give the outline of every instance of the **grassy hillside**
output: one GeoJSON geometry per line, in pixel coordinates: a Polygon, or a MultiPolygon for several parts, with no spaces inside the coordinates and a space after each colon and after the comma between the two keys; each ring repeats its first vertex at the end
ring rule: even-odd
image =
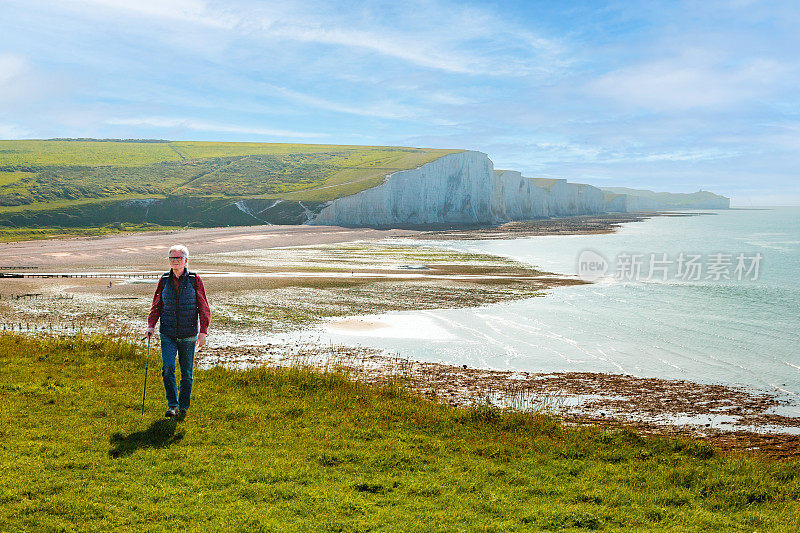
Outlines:
{"type": "Polygon", "coordinates": [[[246,198],[262,198],[321,202],[378,185],[388,173],[419,166],[456,151],[395,147],[246,143],[101,141],[79,140],[24,140],[20,141],[0,141],[0,209],[16,206],[63,207],[63,202],[76,202],[91,199],[122,199],[146,196],[168,196],[246,198]]]}
{"type": "Polygon", "coordinates": [[[121,233],[174,230],[180,229],[180,227],[161,226],[153,224],[134,224],[118,222],[106,225],[89,227],[67,227],[61,226],[28,228],[30,227],[12,228],[3,228],[0,232],[0,242],[8,242],[77,237],[86,237],[102,235],[111,235],[121,233]]]}
{"type": "Polygon", "coordinates": [[[163,531],[185,523],[193,531],[586,531],[798,531],[800,471],[796,462],[780,463],[721,454],[703,442],[643,437],[632,431],[562,426],[552,415],[504,412],[485,404],[464,411],[408,394],[397,379],[372,387],[357,383],[337,371],[317,372],[298,367],[236,371],[220,369],[196,370],[192,409],[183,424],[165,420],[158,352],[151,356],[145,416],[140,418],[144,349],[107,338],[40,339],[0,334],[0,388],[4,397],[0,415],[0,521],[8,531],[163,531]]]}

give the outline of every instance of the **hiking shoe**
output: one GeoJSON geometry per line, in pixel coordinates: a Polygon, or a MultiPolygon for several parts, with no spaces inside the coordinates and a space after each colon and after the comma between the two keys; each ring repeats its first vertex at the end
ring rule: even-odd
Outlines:
{"type": "Polygon", "coordinates": [[[178,408],[176,407],[169,407],[165,413],[164,416],[168,418],[172,418],[177,416],[178,414],[178,408]]]}
{"type": "Polygon", "coordinates": [[[176,420],[180,422],[182,422],[185,418],[187,413],[187,409],[179,409],[179,410],[176,416],[176,420]]]}

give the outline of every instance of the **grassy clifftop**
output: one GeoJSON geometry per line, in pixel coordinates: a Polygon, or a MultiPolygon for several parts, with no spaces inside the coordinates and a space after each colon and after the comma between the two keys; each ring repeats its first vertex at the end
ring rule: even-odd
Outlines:
{"type": "Polygon", "coordinates": [[[408,394],[396,378],[375,386],[362,385],[335,371],[317,372],[298,367],[255,369],[243,372],[217,368],[195,371],[192,407],[184,424],[163,420],[164,398],[157,351],[151,355],[145,417],[140,417],[145,356],[141,347],[103,338],[40,338],[0,335],[0,388],[3,392],[0,426],[0,522],[12,531],[161,531],[176,524],[191,523],[194,531],[686,531],[798,531],[799,465],[722,454],[702,442],[643,437],[630,430],[606,431],[590,427],[568,427],[546,414],[505,412],[485,404],[464,411],[408,394]]]}
{"type": "Polygon", "coordinates": [[[447,150],[395,147],[248,143],[92,140],[21,140],[17,141],[0,141],[0,212],[16,206],[29,206],[36,209],[61,208],[64,204],[78,201],[168,196],[232,198],[260,198],[320,202],[355,193],[379,184],[387,174],[425,164],[457,150],[447,150]]]}

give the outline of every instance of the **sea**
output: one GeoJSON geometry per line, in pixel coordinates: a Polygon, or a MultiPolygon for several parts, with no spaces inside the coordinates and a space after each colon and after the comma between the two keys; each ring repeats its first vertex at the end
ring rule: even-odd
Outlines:
{"type": "MultiPolygon", "coordinates": [[[[459,251],[494,254],[558,274],[592,280],[590,284],[549,289],[543,296],[473,308],[396,312],[355,318],[374,327],[338,327],[337,319],[296,335],[290,339],[375,348],[410,359],[482,368],[535,372],[602,372],[748,387],[780,396],[800,407],[800,283],[800,207],[717,210],[690,213],[694,216],[658,216],[639,222],[626,223],[612,234],[526,237],[507,240],[435,241],[435,246],[459,251]]],[[[405,240],[405,244],[431,246],[431,241],[405,240]]]]}

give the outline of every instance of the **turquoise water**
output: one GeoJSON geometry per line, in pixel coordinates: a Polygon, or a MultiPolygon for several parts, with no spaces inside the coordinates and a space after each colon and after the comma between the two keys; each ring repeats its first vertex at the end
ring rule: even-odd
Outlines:
{"type": "Polygon", "coordinates": [[[710,215],[686,217],[658,217],[642,222],[625,224],[616,234],[600,235],[536,237],[497,241],[451,241],[435,245],[470,252],[484,252],[511,258],[554,272],[576,276],[578,256],[588,248],[607,259],[610,271],[594,284],[554,289],[542,297],[475,308],[395,313],[363,319],[400,326],[354,332],[323,328],[309,334],[327,342],[366,346],[388,350],[410,358],[487,368],[541,372],[562,371],[607,372],[753,387],[800,399],[800,353],[798,349],[800,293],[796,277],[800,274],[800,208],[776,208],[772,209],[712,211],[710,215]],[[644,261],[642,277],[617,275],[619,254],[641,255],[644,261]],[[677,259],[682,252],[685,258],[696,254],[703,269],[698,279],[677,276],[677,259]],[[673,262],[666,270],[646,281],[650,255],[673,262]],[[733,279],[718,279],[709,269],[718,253],[730,255],[730,266],[717,260],[717,270],[733,279]],[[746,266],[758,263],[758,274],[735,271],[737,255],[742,254],[746,266]]]}

